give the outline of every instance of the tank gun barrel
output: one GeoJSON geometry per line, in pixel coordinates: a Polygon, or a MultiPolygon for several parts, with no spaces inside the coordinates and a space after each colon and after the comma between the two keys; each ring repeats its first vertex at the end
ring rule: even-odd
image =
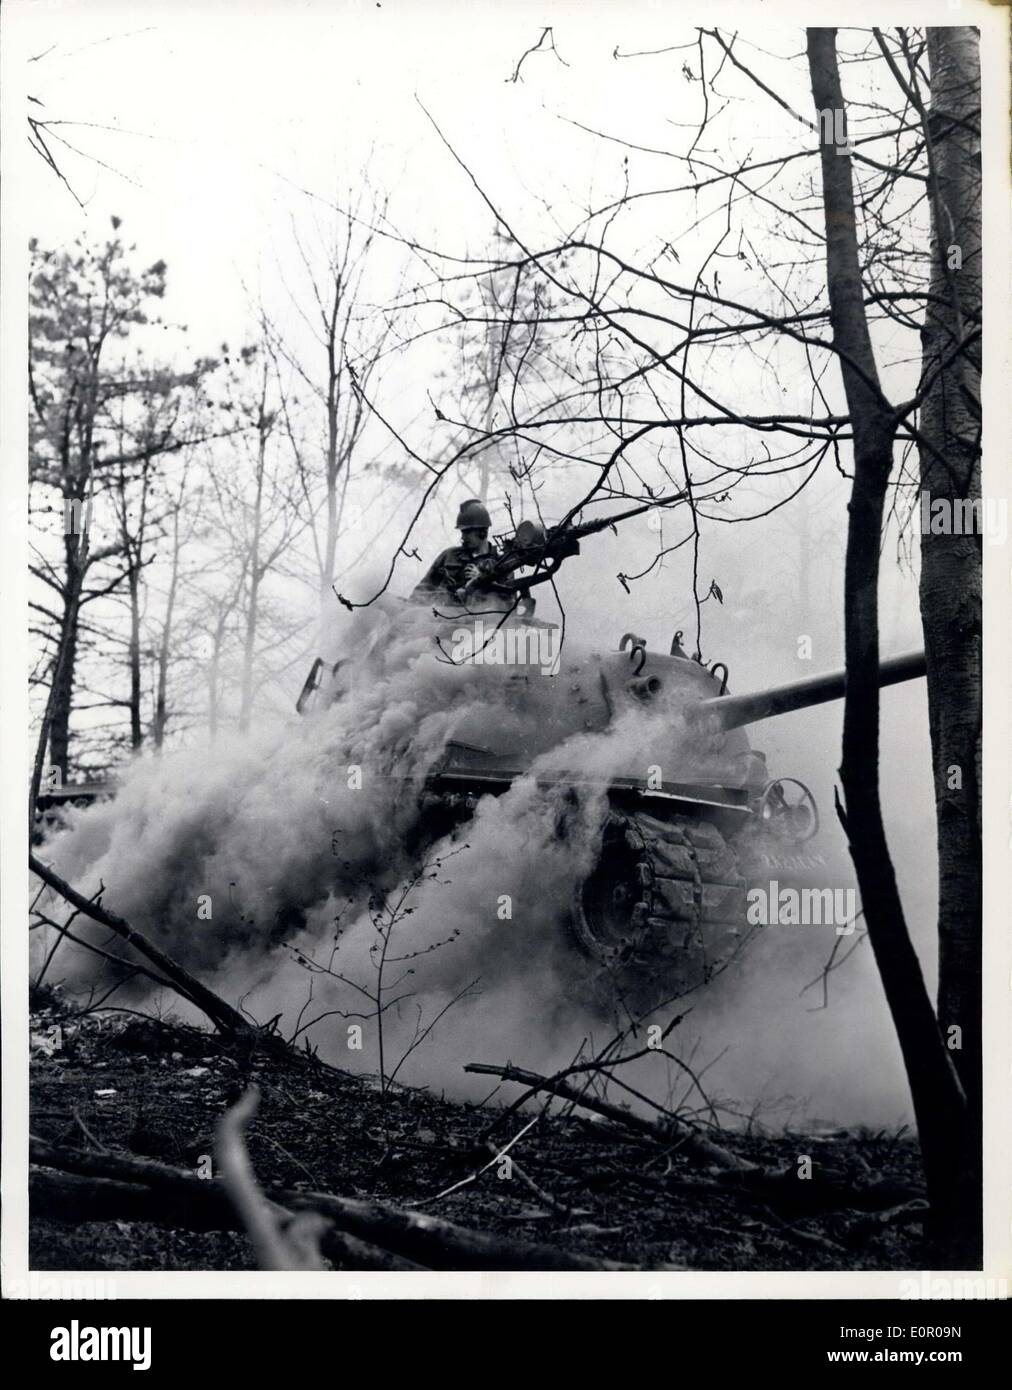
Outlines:
{"type": "MultiPolygon", "coordinates": [[[[786,713],[845,697],[846,674],[843,669],[740,696],[719,696],[706,699],[694,706],[693,714],[704,714],[716,717],[720,727],[727,730],[786,713]]],[[[879,683],[881,687],[923,677],[927,671],[924,651],[917,651],[879,662],[879,683]]]]}

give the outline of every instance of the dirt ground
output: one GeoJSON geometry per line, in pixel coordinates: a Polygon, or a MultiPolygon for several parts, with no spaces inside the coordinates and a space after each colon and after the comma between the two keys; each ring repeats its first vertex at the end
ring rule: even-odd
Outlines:
{"type": "MultiPolygon", "coordinates": [[[[116,1012],[71,1019],[58,999],[50,998],[32,1015],[32,1134],[63,1147],[154,1158],[191,1173],[213,1162],[215,1122],[251,1079],[260,1087],[262,1106],[248,1133],[249,1152],[260,1183],[403,1204],[425,1201],[422,1210],[471,1228],[650,1269],[735,1270],[899,1270],[921,1268],[923,1186],[917,1144],[903,1134],[860,1131],[714,1136],[727,1148],[773,1170],[800,1172],[799,1155],[810,1155],[812,1177],[780,1184],[775,1194],[753,1190],[681,1153],[681,1145],[629,1134],[578,1111],[545,1113],[510,1152],[515,1165],[507,1177],[500,1162],[457,1190],[440,1195],[485,1165],[538,1111],[511,1115],[489,1136],[488,1129],[520,1089],[506,1085],[486,1107],[454,1103],[421,1090],[393,1089],[384,1096],[376,1084],[288,1055],[244,1057],[213,1033],[116,1012]]],[[[123,1220],[89,1220],[87,1211],[55,1215],[32,1207],[30,1267],[37,1270],[237,1270],[257,1268],[245,1235],[123,1220]]]]}

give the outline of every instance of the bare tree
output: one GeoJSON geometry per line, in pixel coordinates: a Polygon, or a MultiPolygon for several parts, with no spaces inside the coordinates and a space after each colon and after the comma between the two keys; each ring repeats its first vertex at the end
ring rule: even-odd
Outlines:
{"type": "MultiPolygon", "coordinates": [[[[239,428],[227,447],[213,450],[207,465],[215,512],[210,529],[216,557],[215,571],[226,571],[225,591],[217,590],[209,675],[210,719],[212,732],[217,728],[221,666],[231,619],[238,622],[238,726],[241,732],[249,730],[257,694],[257,661],[264,648],[265,588],[269,575],[298,580],[281,563],[307,527],[298,510],[299,481],[289,467],[280,444],[280,399],[274,361],[260,346],[243,347],[229,372],[226,408],[239,428]]],[[[294,660],[304,653],[301,636],[306,623],[283,609],[274,633],[267,638],[268,647],[298,645],[294,660]]]]}
{"type": "MultiPolygon", "coordinates": [[[[129,617],[127,656],[129,675],[129,696],[130,748],[135,751],[141,747],[145,736],[143,703],[145,649],[142,640],[147,597],[146,574],[156,557],[155,547],[165,536],[165,527],[170,508],[164,499],[166,483],[157,454],[145,454],[132,469],[122,461],[130,441],[123,411],[118,412],[116,431],[121,462],[106,472],[106,492],[112,505],[120,545],[116,558],[121,570],[129,617]]],[[[175,433],[185,401],[179,394],[145,393],[141,404],[142,415],[132,435],[141,444],[175,433]]],[[[195,427],[200,406],[191,402],[191,429],[195,427]]],[[[174,564],[178,567],[178,507],[174,564]]]]}
{"type": "Polygon", "coordinates": [[[181,446],[186,427],[172,410],[164,424],[145,433],[136,429],[138,402],[174,398],[182,386],[192,386],[212,364],[203,361],[181,376],[139,361],[133,364],[113,357],[117,344],[152,321],[152,304],[164,295],[166,266],[160,261],[139,273],[130,266],[114,217],[112,237],[100,248],[91,248],[79,239],[71,252],[45,252],[33,241],[29,339],[30,431],[30,478],[35,491],[54,498],[62,532],[59,560],[47,553],[44,536],[33,547],[32,575],[60,602],[54,628],[46,704],[41,716],[30,798],[33,806],[48,752],[63,781],[70,771],[70,735],[82,607],[113,592],[128,575],[122,568],[110,577],[97,574],[99,563],[122,554],[121,537],[92,523],[95,504],[116,474],[125,482],[181,446]]]}
{"type": "Polygon", "coordinates": [[[296,317],[292,328],[282,327],[282,318],[260,313],[263,342],[274,363],[279,405],[279,426],[287,440],[297,484],[298,503],[312,547],[322,623],[333,608],[338,543],[343,533],[350,486],[369,420],[361,391],[378,389],[380,370],[391,348],[393,320],[370,301],[370,276],[376,278],[377,226],[385,220],[388,202],[372,185],[367,167],[345,207],[330,208],[326,224],[313,217],[313,234],[292,215],[291,235],[305,282],[302,290],[285,285],[296,317]],[[308,334],[312,347],[302,345],[299,330],[308,334]]]}
{"type": "MultiPolygon", "coordinates": [[[[545,287],[536,267],[524,264],[515,269],[507,263],[517,248],[511,246],[508,235],[498,226],[494,231],[488,274],[473,276],[474,307],[460,325],[456,355],[446,373],[456,388],[460,418],[473,425],[476,417],[490,442],[465,456],[466,465],[477,464],[477,478],[471,489],[484,501],[488,502],[493,476],[497,485],[508,489],[519,459],[514,440],[497,441],[493,436],[503,411],[508,419],[510,399],[516,388],[518,371],[528,379],[539,373],[545,381],[557,380],[556,365],[547,356],[542,320],[550,312],[545,287]]],[[[446,307],[452,311],[456,306],[448,299],[446,307]]]]}
{"type": "Polygon", "coordinates": [[[183,556],[196,531],[196,510],[199,506],[199,496],[195,497],[190,487],[192,460],[187,458],[176,486],[169,499],[166,525],[169,547],[169,568],[162,617],[155,646],[155,683],[154,710],[151,728],[152,742],[157,749],[164,745],[171,713],[169,694],[169,670],[171,658],[177,654],[175,645],[178,635],[177,614],[181,586],[184,581],[183,556]]]}

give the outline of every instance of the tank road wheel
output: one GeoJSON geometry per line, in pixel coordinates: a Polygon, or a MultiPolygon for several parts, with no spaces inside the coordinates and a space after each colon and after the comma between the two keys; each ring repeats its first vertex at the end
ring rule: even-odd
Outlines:
{"type": "Polygon", "coordinates": [[[627,841],[625,818],[612,815],[606,825],[598,860],[590,875],[576,890],[573,919],[574,933],[578,943],[588,956],[604,965],[616,964],[632,957],[637,931],[633,925],[634,910],[642,897],[640,867],[641,857],[627,841]]]}
{"type": "Polygon", "coordinates": [[[735,855],[714,825],[679,816],[662,822],[642,812],[612,813],[605,827],[597,864],[576,892],[572,916],[573,933],[584,954],[601,967],[601,979],[643,1010],[706,982],[734,956],[747,935],[744,886],[735,855]]]}
{"type": "Polygon", "coordinates": [[[757,807],[757,814],[760,827],[770,831],[780,838],[803,842],[813,838],[819,830],[819,817],[815,799],[806,785],[794,778],[783,778],[768,782],[760,795],[757,807]]]}

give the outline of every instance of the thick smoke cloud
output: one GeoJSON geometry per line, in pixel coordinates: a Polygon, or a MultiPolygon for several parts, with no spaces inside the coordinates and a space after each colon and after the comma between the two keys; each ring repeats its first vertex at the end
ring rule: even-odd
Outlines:
{"type": "MultiPolygon", "coordinates": [[[[474,1097],[489,1089],[464,1077],[464,1062],[507,1060],[546,1071],[567,1065],[579,1049],[603,1045],[616,1023],[593,990],[588,963],[572,948],[568,925],[572,899],[595,859],[608,804],[590,791],[576,800],[538,784],[537,777],[578,767],[583,778],[606,780],[636,761],[647,713],[632,706],[606,733],[578,733],[541,758],[504,795],[482,798],[459,833],[429,842],[418,839],[425,778],[465,718],[501,728],[512,717],[506,705],[497,706],[480,671],[446,664],[434,652],[431,612],[383,602],[358,613],[345,632],[334,703],[298,721],[132,764],[114,801],[79,811],[46,848],[53,866],[87,893],[105,883],[104,901],[261,1021],[281,1013],[284,1033],[322,1017],[304,1033],[325,1059],[354,1070],[378,1071],[378,1025],[363,989],[375,994],[384,902],[395,914],[383,977],[383,1037],[387,1075],[430,1023],[448,1009],[406,1062],[397,1079],[474,1097]]],[[[719,1058],[704,1082],[709,1096],[728,1099],[730,1110],[797,1122],[804,1116],[885,1123],[902,1117],[904,1102],[898,1059],[866,946],[832,981],[832,1007],[819,1011],[820,990],[799,998],[801,986],[818,974],[834,943],[833,929],[772,927],[717,982],[670,1009],[687,1014],[670,1043],[698,1071],[719,1058]]],[[[639,1064],[628,1080],[663,1101],[693,1090],[679,1069],[660,1057],[639,1064]]],[[[830,837],[831,879],[852,883],[841,844],[830,837]]]]}

